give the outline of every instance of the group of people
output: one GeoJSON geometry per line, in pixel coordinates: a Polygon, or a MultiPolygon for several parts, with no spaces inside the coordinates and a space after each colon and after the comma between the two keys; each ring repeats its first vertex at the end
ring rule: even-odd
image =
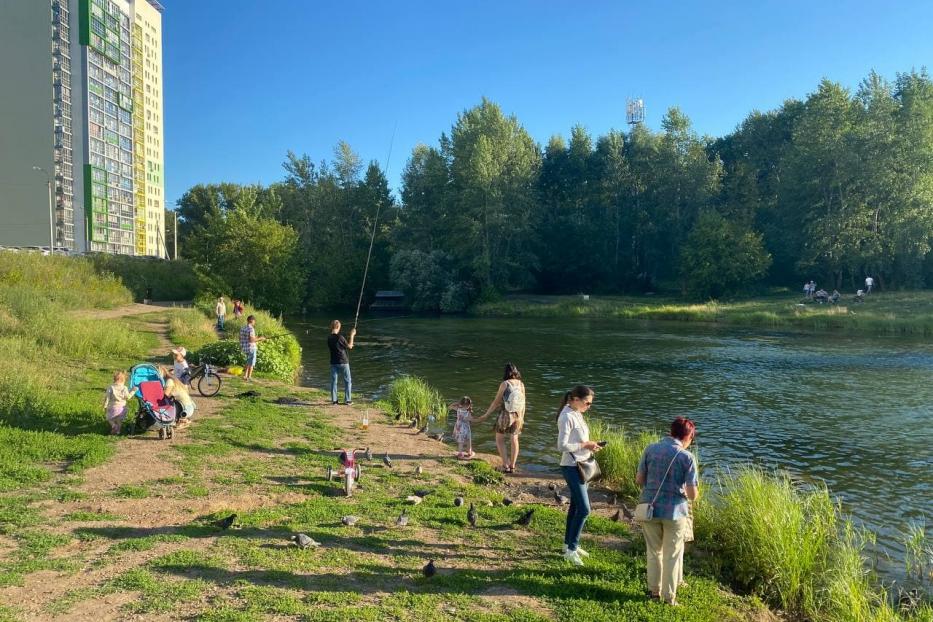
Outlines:
{"type": "MultiPolygon", "coordinates": [[[[834,289],[831,294],[824,289],[818,289],[815,281],[811,280],[804,283],[803,290],[806,300],[811,300],[820,303],[828,303],[836,304],[841,296],[838,290],[834,289]]],[[[874,288],[874,279],[870,276],[865,276],[865,289],[858,289],[855,296],[855,300],[859,302],[863,301],[865,296],[871,293],[874,288]]]]}
{"type": "MultiPolygon", "coordinates": [[[[225,330],[225,323],[227,308],[225,300],[223,296],[219,296],[214,310],[215,314],[217,328],[220,332],[225,330]]],[[[232,302],[234,316],[237,320],[243,315],[245,307],[242,301],[238,299],[233,299],[232,302]]]]}

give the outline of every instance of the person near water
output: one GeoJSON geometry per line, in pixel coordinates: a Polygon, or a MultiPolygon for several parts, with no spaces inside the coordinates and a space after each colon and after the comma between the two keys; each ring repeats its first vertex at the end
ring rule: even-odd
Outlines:
{"type": "Polygon", "coordinates": [[[501,410],[496,420],[495,428],[497,448],[502,462],[502,471],[506,473],[514,473],[519,452],[519,438],[524,422],[526,404],[525,399],[525,387],[521,379],[521,375],[517,367],[510,362],[505,365],[503,380],[500,384],[496,395],[483,417],[487,417],[496,410],[501,410]],[[509,448],[506,447],[506,437],[509,441],[509,448]]]}
{"type": "Polygon", "coordinates": [[[180,347],[171,350],[174,359],[173,366],[174,378],[187,386],[190,382],[190,372],[189,365],[186,359],[187,351],[185,347],[180,347]]]}
{"type": "Polygon", "coordinates": [[[576,565],[583,565],[583,558],[590,555],[579,546],[579,540],[591,508],[588,493],[588,484],[582,480],[576,462],[588,460],[592,454],[599,451],[600,447],[597,442],[589,440],[589,430],[584,415],[592,404],[595,396],[593,390],[589,386],[579,385],[564,394],[557,416],[558,431],[557,448],[561,453],[560,468],[569,490],[571,499],[566,521],[564,541],[564,559],[576,565]]]}
{"type": "Polygon", "coordinates": [[[256,335],[255,324],[256,322],[254,314],[247,317],[247,323],[241,329],[239,335],[240,346],[246,360],[244,368],[243,380],[247,382],[251,381],[253,370],[256,364],[258,353],[258,346],[259,342],[266,340],[265,336],[260,337],[256,335]]]}
{"type": "Polygon", "coordinates": [[[218,330],[223,331],[225,326],[226,304],[223,297],[219,297],[215,306],[215,313],[217,320],[217,326],[218,330]]]}
{"type": "Polygon", "coordinates": [[[126,417],[128,412],[127,401],[137,392],[137,388],[129,389],[125,385],[127,376],[125,371],[120,370],[113,374],[113,383],[106,391],[103,405],[106,415],[107,420],[111,428],[111,434],[115,435],[120,433],[122,424],[126,417]]]}
{"type": "Polygon", "coordinates": [[[697,500],[699,493],[698,466],[695,458],[688,450],[696,435],[695,423],[687,417],[677,417],[671,424],[669,436],[645,448],[636,472],[636,482],[642,489],[639,502],[653,505],[652,519],[641,523],[646,545],[648,589],[652,597],[676,606],[676,593],[682,578],[684,542],[689,525],[689,502],[697,500]]]}
{"type": "Polygon", "coordinates": [[[353,349],[356,332],[355,328],[351,329],[349,341],[340,334],[341,324],[338,320],[333,320],[330,325],[331,333],[328,338],[328,346],[330,353],[331,379],[331,394],[332,404],[338,404],[338,392],[337,385],[339,376],[343,376],[345,404],[352,405],[352,382],[348,350],[353,349]]]}
{"type": "Polygon", "coordinates": [[[233,311],[235,319],[238,319],[243,315],[244,309],[242,301],[238,299],[234,299],[232,305],[233,303],[233,311]]]}
{"type": "Polygon", "coordinates": [[[448,406],[448,410],[452,410],[456,412],[457,419],[454,428],[454,437],[458,444],[458,449],[457,458],[462,459],[469,460],[476,456],[472,448],[472,437],[471,424],[485,420],[486,416],[478,417],[473,417],[472,399],[468,396],[464,396],[461,400],[453,403],[448,406]]]}

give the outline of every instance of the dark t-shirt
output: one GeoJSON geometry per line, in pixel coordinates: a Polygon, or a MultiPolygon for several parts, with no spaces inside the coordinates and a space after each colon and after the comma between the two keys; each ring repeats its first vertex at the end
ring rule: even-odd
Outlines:
{"type": "Polygon", "coordinates": [[[330,364],[334,365],[341,364],[349,364],[348,348],[349,349],[348,343],[342,335],[332,333],[328,338],[328,345],[330,352],[330,364]]]}

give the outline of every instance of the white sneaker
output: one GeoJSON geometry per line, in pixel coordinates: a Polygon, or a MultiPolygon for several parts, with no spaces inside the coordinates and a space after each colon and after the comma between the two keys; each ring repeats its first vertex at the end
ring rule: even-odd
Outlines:
{"type": "MultiPolygon", "coordinates": [[[[582,558],[588,557],[591,555],[586,551],[578,546],[575,552],[582,558]]],[[[567,553],[569,549],[568,548],[565,544],[563,550],[565,554],[567,553]]]]}
{"type": "Polygon", "coordinates": [[[581,558],[577,553],[577,551],[569,551],[569,550],[564,553],[564,559],[569,562],[575,565],[579,566],[583,566],[585,564],[581,558]]]}

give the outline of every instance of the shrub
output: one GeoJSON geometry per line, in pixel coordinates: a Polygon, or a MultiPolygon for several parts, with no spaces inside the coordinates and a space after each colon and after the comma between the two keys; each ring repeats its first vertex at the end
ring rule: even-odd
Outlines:
{"type": "Polygon", "coordinates": [[[389,387],[387,400],[391,405],[396,418],[411,419],[417,419],[420,423],[424,417],[431,416],[439,417],[446,414],[446,404],[438,391],[419,378],[405,375],[394,380],[389,387]]]}
{"type": "Polygon", "coordinates": [[[104,254],[92,254],[89,260],[98,273],[114,275],[131,291],[135,300],[140,301],[146,297],[147,290],[151,287],[153,300],[192,300],[199,290],[200,282],[192,263],[184,260],[163,260],[154,258],[104,254]]]}

